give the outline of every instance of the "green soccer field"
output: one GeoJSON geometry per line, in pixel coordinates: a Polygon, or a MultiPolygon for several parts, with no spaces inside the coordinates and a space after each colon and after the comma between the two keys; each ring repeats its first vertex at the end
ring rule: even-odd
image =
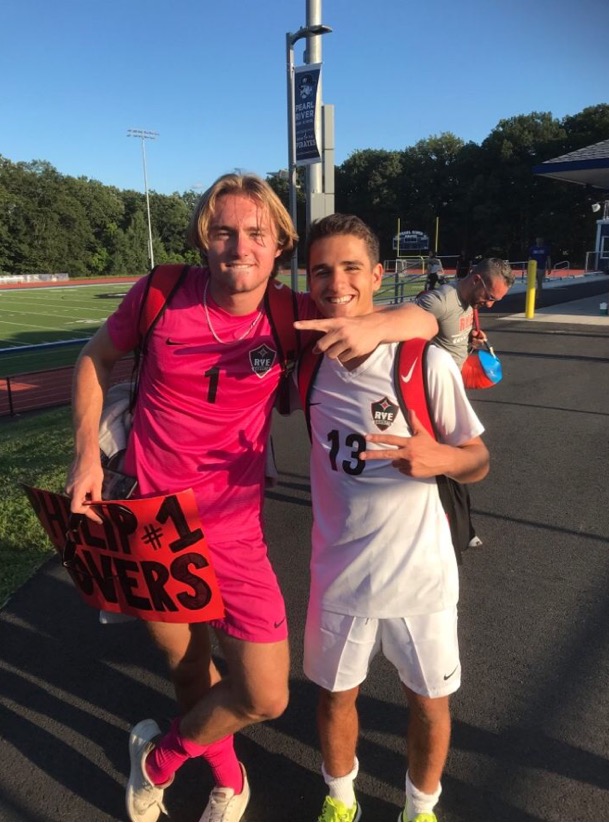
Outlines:
{"type": "Polygon", "coordinates": [[[85,340],[93,334],[117,306],[131,284],[100,283],[83,285],[41,287],[22,289],[0,290],[0,377],[53,368],[73,364],[85,340]],[[45,344],[43,348],[31,351],[26,346],[45,344]]]}

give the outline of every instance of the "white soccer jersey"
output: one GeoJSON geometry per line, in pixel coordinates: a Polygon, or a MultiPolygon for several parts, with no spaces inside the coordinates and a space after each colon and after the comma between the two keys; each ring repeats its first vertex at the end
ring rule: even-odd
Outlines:
{"type": "MultiPolygon", "coordinates": [[[[410,437],[408,426],[398,404],[392,377],[397,343],[379,346],[360,367],[350,372],[337,360],[323,359],[311,395],[310,414],[312,439],[311,478],[314,521],[312,537],[311,599],[323,609],[351,615],[380,618],[432,613],[455,605],[458,599],[458,572],[447,519],[440,500],[435,479],[421,480],[404,476],[387,461],[361,462],[359,452],[384,447],[365,443],[364,434],[384,432],[410,437]]],[[[449,354],[430,345],[426,362],[432,415],[443,442],[456,447],[484,431],[465,394],[460,373],[449,354]]]]}

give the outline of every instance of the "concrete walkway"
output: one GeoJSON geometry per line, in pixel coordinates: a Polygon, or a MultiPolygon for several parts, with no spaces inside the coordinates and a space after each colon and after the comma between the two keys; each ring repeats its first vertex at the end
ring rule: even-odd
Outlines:
{"type": "MultiPolygon", "coordinates": [[[[579,324],[605,326],[609,331],[609,318],[607,314],[607,305],[609,305],[609,277],[603,274],[585,275],[581,278],[566,278],[562,280],[553,279],[545,282],[542,297],[542,306],[535,310],[535,315],[533,319],[539,322],[564,323],[575,323],[579,324]],[[599,291],[589,296],[563,302],[557,302],[551,305],[543,306],[543,300],[550,294],[555,294],[557,290],[573,289],[575,294],[577,289],[585,285],[599,291]],[[605,303],[604,314],[601,308],[601,303],[605,303]]],[[[510,294],[526,294],[526,284],[517,281],[512,288],[510,294]]],[[[513,315],[514,318],[527,319],[523,311],[513,315]]],[[[502,312],[503,301],[496,307],[502,312]]]]}

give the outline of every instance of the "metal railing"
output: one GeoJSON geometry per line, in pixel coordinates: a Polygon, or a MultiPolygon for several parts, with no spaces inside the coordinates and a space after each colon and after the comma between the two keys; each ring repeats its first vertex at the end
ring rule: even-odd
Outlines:
{"type": "Polygon", "coordinates": [[[395,304],[413,300],[425,287],[425,282],[426,278],[424,274],[407,274],[403,272],[389,272],[384,275],[381,286],[375,296],[375,303],[384,304],[395,304]]]}

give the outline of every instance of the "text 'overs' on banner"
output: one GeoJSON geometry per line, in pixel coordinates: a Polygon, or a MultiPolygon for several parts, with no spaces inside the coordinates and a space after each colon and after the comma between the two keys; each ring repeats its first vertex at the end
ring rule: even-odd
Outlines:
{"type": "Polygon", "coordinates": [[[224,608],[214,571],[210,563],[210,553],[200,522],[194,495],[191,489],[171,495],[119,501],[92,502],[92,509],[103,519],[100,525],[82,515],[70,515],[70,500],[67,496],[23,485],[25,492],[45,531],[61,557],[81,597],[88,605],[106,611],[123,613],[149,621],[189,623],[208,621],[224,616],[224,608]]]}
{"type": "Polygon", "coordinates": [[[306,165],[321,161],[321,154],[319,149],[315,125],[317,120],[316,115],[319,103],[318,97],[321,63],[294,68],[294,86],[295,150],[295,157],[296,165],[306,165]]]}

